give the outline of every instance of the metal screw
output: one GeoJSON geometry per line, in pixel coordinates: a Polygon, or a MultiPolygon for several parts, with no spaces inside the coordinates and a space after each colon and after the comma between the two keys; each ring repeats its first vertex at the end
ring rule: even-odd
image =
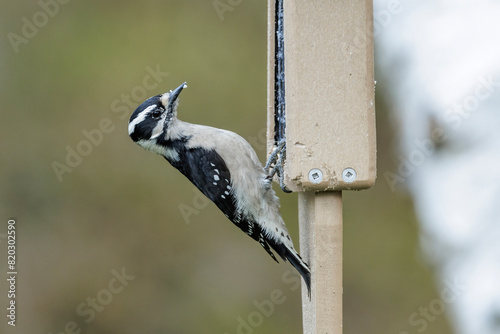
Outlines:
{"type": "Polygon", "coordinates": [[[323,174],[321,170],[319,169],[311,169],[308,176],[310,181],[315,184],[318,184],[322,182],[323,178],[323,174]]]}
{"type": "Polygon", "coordinates": [[[356,171],[352,168],[347,168],[343,170],[342,175],[343,180],[348,183],[351,183],[355,181],[357,177],[356,171]]]}

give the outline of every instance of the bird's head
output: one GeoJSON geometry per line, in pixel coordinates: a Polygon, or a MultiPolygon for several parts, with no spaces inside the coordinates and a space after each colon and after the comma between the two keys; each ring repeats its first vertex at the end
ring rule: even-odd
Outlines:
{"type": "Polygon", "coordinates": [[[156,138],[161,136],[165,137],[169,129],[176,120],[176,113],[179,95],[182,90],[188,86],[184,83],[172,91],[149,98],[136,109],[131,116],[128,127],[129,135],[133,141],[143,146],[148,146],[156,142],[156,138]]]}

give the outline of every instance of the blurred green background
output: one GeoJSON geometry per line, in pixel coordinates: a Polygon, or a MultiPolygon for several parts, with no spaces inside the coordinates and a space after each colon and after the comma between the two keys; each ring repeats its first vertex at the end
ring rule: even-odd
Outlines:
{"type": "MultiPolygon", "coordinates": [[[[202,201],[199,191],[161,158],[138,147],[128,138],[127,123],[131,111],[147,97],[170,90],[187,80],[189,88],[182,94],[179,117],[186,121],[230,129],[251,140],[262,161],[265,157],[263,132],[266,126],[266,59],[267,1],[221,1],[231,8],[219,16],[212,1],[71,1],[64,3],[44,0],[46,9],[37,2],[2,1],[0,71],[1,122],[0,209],[3,221],[0,226],[1,277],[5,277],[6,223],[13,216],[17,222],[17,320],[15,329],[6,324],[7,287],[5,278],[0,281],[1,327],[10,333],[237,333],[242,320],[250,326],[241,333],[302,333],[300,290],[294,288],[298,277],[289,264],[276,264],[258,245],[225,219],[213,204],[202,201]],[[256,313],[276,289],[282,292],[281,302],[268,312],[256,313]],[[70,158],[72,166],[55,173],[54,164],[62,168],[71,149],[83,152],[85,156],[70,158]],[[187,220],[178,208],[194,208],[187,220]],[[94,144],[87,146],[85,133],[93,134],[94,144]],[[121,282],[114,277],[124,275],[121,282]],[[28,22],[39,25],[30,28],[28,22]]],[[[390,190],[383,173],[396,169],[397,157],[393,154],[395,138],[382,96],[377,96],[378,184],[368,191],[344,193],[344,333],[417,333],[409,322],[410,315],[440,296],[433,286],[432,274],[419,256],[416,224],[410,198],[390,190]]],[[[282,214],[298,247],[297,195],[278,193],[282,200],[282,214]]],[[[430,333],[450,333],[445,316],[438,316],[427,325],[430,333]]]]}

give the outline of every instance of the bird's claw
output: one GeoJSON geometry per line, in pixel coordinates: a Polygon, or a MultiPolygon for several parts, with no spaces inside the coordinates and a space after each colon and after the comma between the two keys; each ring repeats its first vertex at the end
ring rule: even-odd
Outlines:
{"type": "Polygon", "coordinates": [[[286,188],[284,181],[284,174],[283,167],[284,161],[286,157],[286,142],[283,138],[273,150],[265,166],[265,172],[267,175],[266,179],[272,180],[272,179],[276,173],[279,178],[279,183],[282,190],[286,193],[290,193],[293,192],[286,188]]]}

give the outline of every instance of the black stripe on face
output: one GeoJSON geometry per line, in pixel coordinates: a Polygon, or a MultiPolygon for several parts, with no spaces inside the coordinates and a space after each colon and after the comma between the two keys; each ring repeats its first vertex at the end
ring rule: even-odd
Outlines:
{"type": "Polygon", "coordinates": [[[149,140],[153,135],[154,130],[162,120],[162,116],[165,111],[165,109],[160,99],[161,95],[157,95],[148,99],[139,106],[132,114],[129,121],[129,134],[133,141],[136,142],[140,140],[149,140]]]}

